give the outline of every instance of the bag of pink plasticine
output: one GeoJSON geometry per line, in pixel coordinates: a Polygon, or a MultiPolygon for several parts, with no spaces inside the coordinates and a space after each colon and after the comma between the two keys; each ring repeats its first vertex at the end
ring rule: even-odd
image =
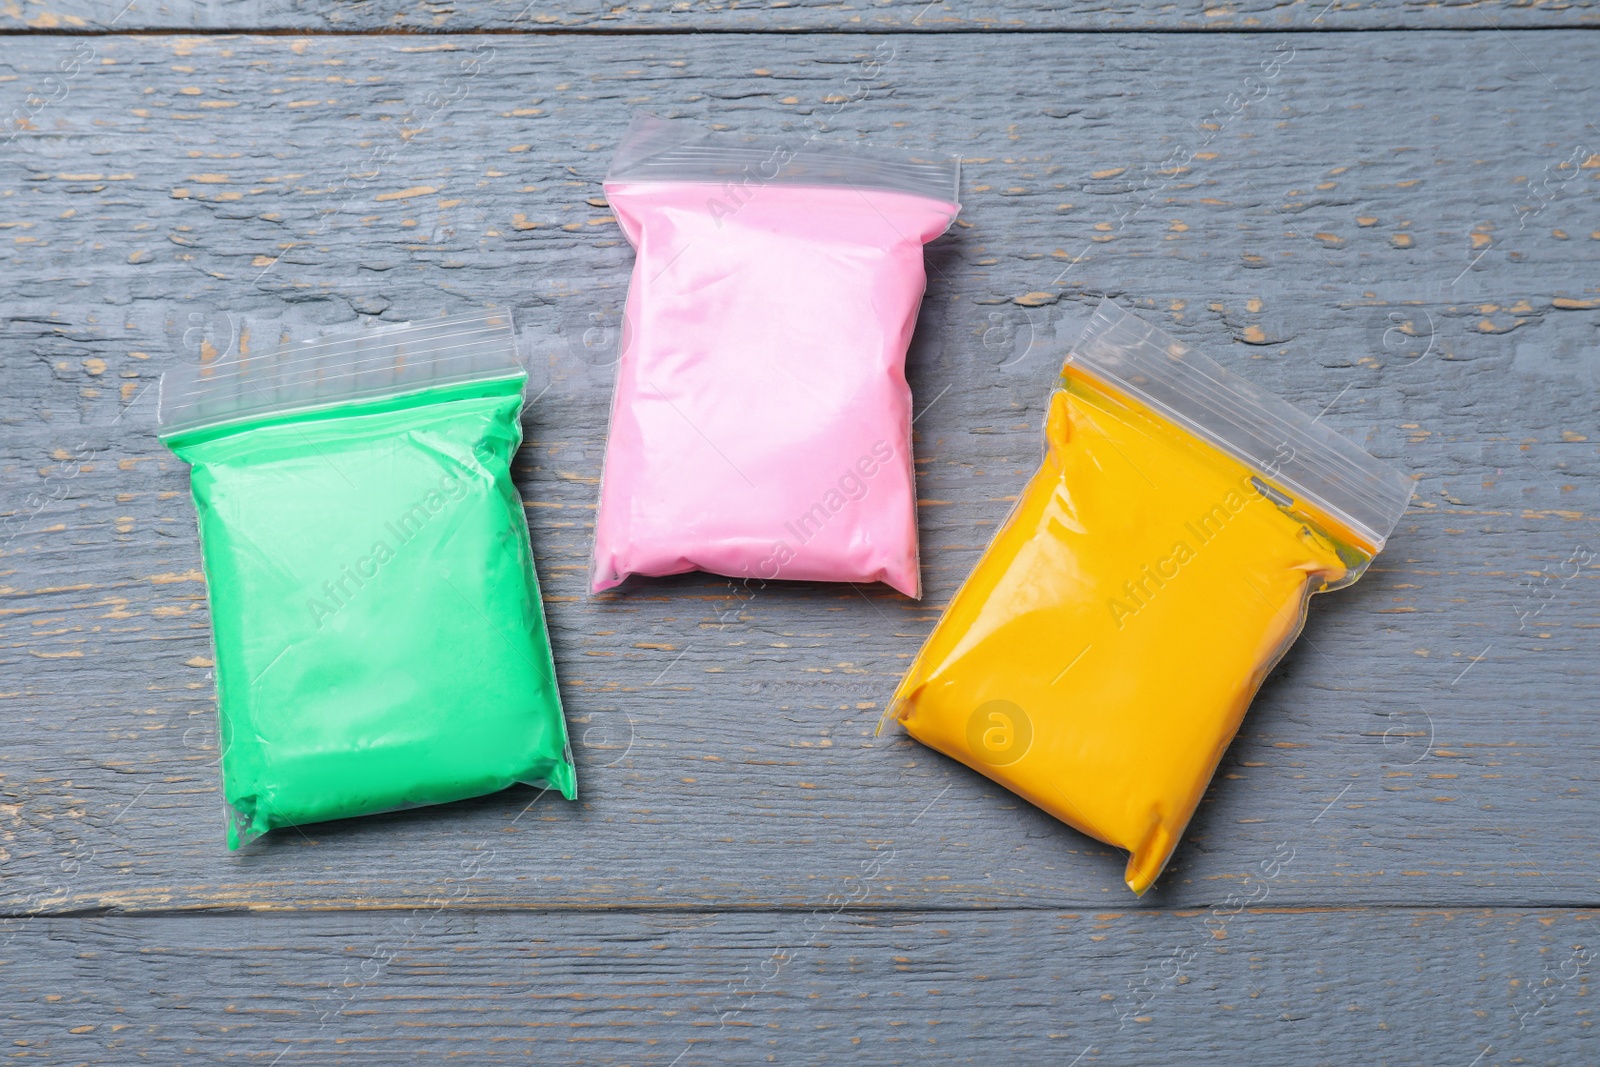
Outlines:
{"type": "Polygon", "coordinates": [[[748,140],[642,114],[630,126],[604,184],[609,203],[637,255],[630,286],[597,521],[592,589],[599,593],[634,575],[660,576],[699,570],[740,578],[884,582],[911,597],[920,596],[910,394],[903,366],[926,283],[922,247],[947,229],[958,213],[959,159],[864,146],[819,142],[800,135],[748,140]]]}

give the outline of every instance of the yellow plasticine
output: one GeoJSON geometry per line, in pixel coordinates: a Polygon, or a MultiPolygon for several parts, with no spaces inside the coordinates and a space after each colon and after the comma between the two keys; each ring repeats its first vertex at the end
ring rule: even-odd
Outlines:
{"type": "Polygon", "coordinates": [[[1310,594],[1354,581],[1377,551],[1324,515],[1291,500],[1235,459],[1068,363],[1046,419],[1047,456],[1010,516],[924,645],[888,709],[916,739],[968,765],[1086,834],[1131,852],[1125,881],[1139,895],[1150,887],[1166,864],[1263,679],[1301,631],[1310,594]]]}

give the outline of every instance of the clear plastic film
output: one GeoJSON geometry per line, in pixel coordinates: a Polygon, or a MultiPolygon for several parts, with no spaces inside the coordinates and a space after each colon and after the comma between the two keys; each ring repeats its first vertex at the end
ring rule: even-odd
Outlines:
{"type": "Polygon", "coordinates": [[[576,784],[522,504],[510,479],[510,461],[521,440],[522,372],[508,314],[489,312],[282,347],[170,372],[162,380],[159,420],[163,442],[189,464],[212,617],[229,846],[233,848],[274,828],[464,799],[524,782],[574,797],[576,784]]]}
{"type": "Polygon", "coordinates": [[[863,189],[902,193],[954,204],[958,199],[960,160],[948,155],[922,154],[867,144],[815,139],[814,134],[750,137],[706,130],[691,123],[640,113],[634,118],[608,169],[606,183],[673,181],[726,186],[732,191],[751,191],[764,184],[863,189]]]}
{"type": "Polygon", "coordinates": [[[322,407],[336,407],[466,382],[523,376],[508,312],[473,312],[414,324],[391,324],[327,338],[270,347],[260,353],[240,352],[227,359],[181,365],[165,373],[161,379],[158,421],[163,438],[291,411],[302,418],[322,407]]]}
{"type": "Polygon", "coordinates": [[[944,613],[895,694],[889,711],[915,738],[978,770],[1079,830],[1130,852],[1126,883],[1142,895],[1164,868],[1262,681],[1302,630],[1309,595],[1354,582],[1384,544],[1409,501],[1411,480],[1314,420],[1106,300],[1067,356],[1046,417],[1046,457],[1008,518],[944,613]]]}
{"type": "Polygon", "coordinates": [[[1106,299],[1100,304],[1067,359],[1253,469],[1291,498],[1303,499],[1332,518],[1376,556],[1407,507],[1415,486],[1407,475],[1363,450],[1320,419],[1308,417],[1283,399],[1224,369],[1218,363],[1106,299]]]}
{"type": "Polygon", "coordinates": [[[635,575],[669,575],[698,569],[753,580],[884,581],[910,596],[920,595],[910,397],[903,366],[926,281],[922,248],[954,221],[960,165],[956,159],[791,136],[748,140],[642,114],[631,126],[605,182],[607,197],[637,256],[630,286],[597,521],[592,587],[604,591],[635,575]]]}

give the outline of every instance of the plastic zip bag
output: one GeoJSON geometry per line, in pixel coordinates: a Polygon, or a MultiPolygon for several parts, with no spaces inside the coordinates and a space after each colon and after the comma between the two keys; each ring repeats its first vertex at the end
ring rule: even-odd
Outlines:
{"type": "Polygon", "coordinates": [[[479,313],[421,324],[396,326],[170,372],[162,378],[159,423],[162,442],[189,465],[212,618],[229,848],[279,827],[459,800],[524,783],[575,796],[576,783],[521,501],[510,479],[510,462],[519,444],[524,379],[507,314],[479,313]]]}
{"type": "Polygon", "coordinates": [[[1412,481],[1329,428],[1105,300],[1069,354],[1049,406],[1044,463],[925,643],[887,710],[913,737],[975,769],[1086,834],[1131,852],[1125,881],[1141,895],[1163,870],[1262,681],[1302,630],[1309,595],[1353,583],[1381,549],[1411,499],[1412,481]]]}
{"type": "Polygon", "coordinates": [[[911,597],[920,595],[909,389],[903,366],[925,284],[923,245],[945,231],[958,213],[959,160],[792,137],[745,140],[642,114],[633,122],[605,179],[606,196],[637,256],[631,283],[597,519],[592,589],[613,588],[630,575],[666,575],[698,570],[756,580],[884,581],[911,597]]]}

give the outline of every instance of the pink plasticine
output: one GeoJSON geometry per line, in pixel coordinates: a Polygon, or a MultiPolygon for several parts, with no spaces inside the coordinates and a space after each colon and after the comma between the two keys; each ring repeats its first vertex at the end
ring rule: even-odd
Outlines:
{"type": "Polygon", "coordinates": [[[738,577],[887,583],[911,597],[919,596],[915,483],[910,438],[911,400],[903,365],[925,284],[923,245],[947,229],[959,205],[905,193],[839,186],[768,185],[735,189],[699,182],[619,182],[606,184],[607,197],[636,253],[596,527],[593,590],[613,588],[630,575],[666,575],[698,570],[738,577]]]}

